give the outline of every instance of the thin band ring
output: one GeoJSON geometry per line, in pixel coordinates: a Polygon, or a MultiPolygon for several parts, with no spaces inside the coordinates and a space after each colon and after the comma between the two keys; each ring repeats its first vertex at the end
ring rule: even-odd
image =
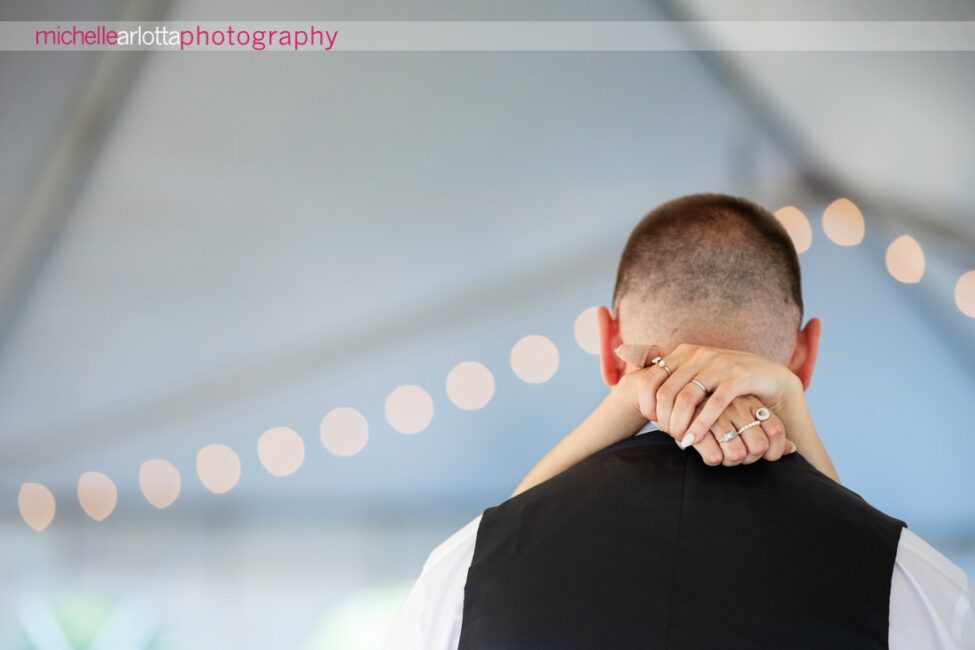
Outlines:
{"type": "Polygon", "coordinates": [[[692,383],[699,387],[707,394],[711,393],[710,392],[704,384],[700,381],[696,379],[694,379],[690,381],[692,383]]]}

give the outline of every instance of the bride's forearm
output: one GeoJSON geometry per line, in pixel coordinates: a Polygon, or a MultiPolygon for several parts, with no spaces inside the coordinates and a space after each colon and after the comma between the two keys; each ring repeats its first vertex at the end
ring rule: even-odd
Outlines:
{"type": "Polygon", "coordinates": [[[535,465],[518,486],[512,496],[517,495],[568,469],[596,452],[632,435],[642,427],[646,420],[626,402],[622,391],[612,389],[595,409],[576,428],[560,441],[535,465]]]}

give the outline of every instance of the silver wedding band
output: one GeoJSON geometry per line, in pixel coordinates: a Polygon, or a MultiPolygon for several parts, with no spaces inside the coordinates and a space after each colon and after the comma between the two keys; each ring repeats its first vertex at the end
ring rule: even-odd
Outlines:
{"type": "Polygon", "coordinates": [[[710,392],[704,384],[700,381],[696,379],[694,379],[690,382],[701,388],[705,393],[705,394],[709,394],[710,392]]]}

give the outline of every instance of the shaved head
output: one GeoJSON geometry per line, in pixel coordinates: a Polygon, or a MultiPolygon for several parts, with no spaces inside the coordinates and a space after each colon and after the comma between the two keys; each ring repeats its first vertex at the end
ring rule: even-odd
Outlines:
{"type": "Polygon", "coordinates": [[[613,300],[613,311],[619,323],[621,338],[628,343],[651,343],[669,347],[679,343],[691,343],[747,351],[784,363],[794,348],[803,313],[798,255],[786,231],[774,216],[765,209],[742,198],[716,194],[696,194],[664,203],[645,216],[632,232],[621,257],[613,300]]]}

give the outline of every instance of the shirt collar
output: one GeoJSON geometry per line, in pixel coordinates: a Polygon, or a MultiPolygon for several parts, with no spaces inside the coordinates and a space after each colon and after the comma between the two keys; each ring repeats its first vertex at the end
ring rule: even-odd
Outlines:
{"type": "Polygon", "coordinates": [[[654,431],[659,431],[659,427],[654,421],[648,421],[639,431],[634,434],[634,436],[637,436],[654,431]]]}

